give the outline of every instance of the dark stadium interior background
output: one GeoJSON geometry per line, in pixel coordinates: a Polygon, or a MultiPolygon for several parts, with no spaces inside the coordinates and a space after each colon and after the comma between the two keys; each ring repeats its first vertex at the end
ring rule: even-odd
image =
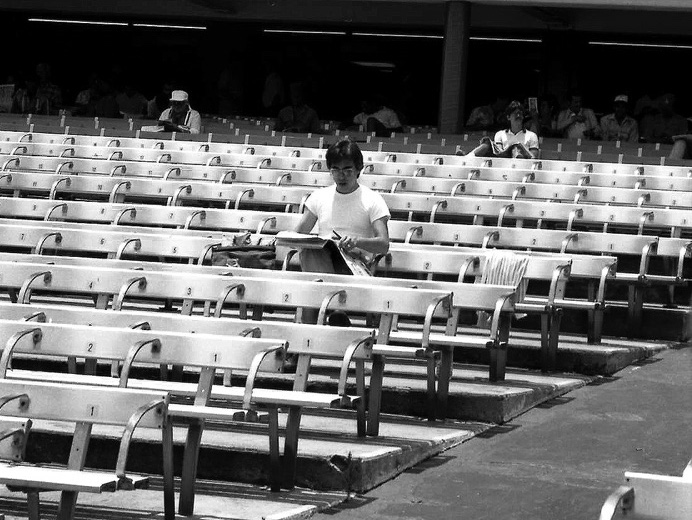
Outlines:
{"type": "MultiPolygon", "coordinates": [[[[178,19],[166,22],[207,26],[207,31],[35,23],[27,20],[37,12],[3,12],[6,47],[15,58],[5,63],[5,77],[31,73],[37,61],[47,61],[53,66],[53,80],[63,88],[65,104],[72,102],[79,91],[87,87],[89,75],[94,71],[107,78],[130,78],[144,95],[151,99],[164,79],[170,78],[189,91],[193,107],[204,113],[218,113],[217,80],[222,70],[227,67],[242,94],[236,115],[265,116],[260,100],[267,59],[276,62],[287,84],[294,80],[306,80],[310,86],[311,102],[321,119],[347,120],[359,111],[359,98],[370,89],[384,93],[390,105],[404,113],[408,124],[437,125],[443,39],[391,38],[352,35],[354,31],[442,36],[442,27],[406,25],[300,24],[291,22],[178,19]],[[269,33],[265,29],[345,31],[346,35],[269,33]]],[[[628,28],[624,33],[583,31],[550,27],[526,29],[472,26],[469,54],[466,109],[491,102],[498,93],[521,99],[551,92],[559,98],[574,87],[584,92],[585,104],[601,114],[610,110],[614,95],[627,92],[633,101],[646,92],[653,97],[668,91],[678,94],[678,112],[688,116],[692,111],[687,89],[680,70],[692,57],[692,48],[652,48],[589,45],[592,40],[684,45],[692,45],[692,36],[684,36],[671,21],[676,13],[656,13],[654,19],[665,15],[666,25],[654,36],[649,25],[643,34],[633,34],[628,28]],[[539,39],[542,43],[482,40],[477,37],[539,39]]],[[[152,23],[150,17],[84,14],[48,12],[51,18],[69,18],[152,23]]],[[[602,18],[617,20],[620,14],[601,10],[602,18]]],[[[689,18],[687,12],[676,17],[689,18]]]]}

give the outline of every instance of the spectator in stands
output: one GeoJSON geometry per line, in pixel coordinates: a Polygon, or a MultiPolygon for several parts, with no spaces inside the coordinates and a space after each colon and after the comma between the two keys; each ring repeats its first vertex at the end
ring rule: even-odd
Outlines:
{"type": "Polygon", "coordinates": [[[169,107],[171,94],[173,90],[173,84],[169,81],[167,81],[162,84],[161,89],[157,95],[148,102],[147,109],[147,117],[153,119],[158,119],[165,110],[169,107]]]}
{"type": "Polygon", "coordinates": [[[546,137],[554,136],[556,132],[557,120],[557,100],[552,94],[548,94],[539,99],[538,111],[530,112],[529,117],[525,123],[525,127],[539,136],[546,137]]]}
{"type": "Polygon", "coordinates": [[[687,134],[683,135],[676,135],[672,137],[673,141],[673,146],[669,154],[669,158],[674,159],[683,159],[687,160],[692,159],[692,134],[687,134]]]}
{"type": "Polygon", "coordinates": [[[88,105],[91,103],[92,97],[96,97],[98,94],[98,85],[99,79],[97,73],[92,73],[89,77],[88,88],[80,91],[75,98],[75,107],[73,110],[73,115],[82,115],[86,114],[88,105]]]}
{"type": "Polygon", "coordinates": [[[199,134],[201,130],[201,117],[198,111],[192,109],[190,106],[187,92],[182,90],[175,90],[171,92],[170,107],[163,111],[159,118],[159,124],[163,126],[165,131],[199,134]]]}
{"type": "Polygon", "coordinates": [[[25,80],[20,79],[17,84],[17,87],[14,93],[12,103],[11,112],[14,113],[26,114],[31,113],[36,109],[36,93],[38,85],[34,78],[28,78],[25,80]]]}
{"type": "Polygon", "coordinates": [[[353,119],[353,123],[357,125],[362,125],[365,132],[374,132],[377,137],[388,137],[394,132],[402,132],[403,128],[396,112],[389,107],[385,106],[383,98],[379,95],[373,95],[365,99],[361,104],[362,112],[358,113],[353,119]]]}
{"type": "Polygon", "coordinates": [[[508,97],[503,95],[498,95],[493,103],[486,105],[475,107],[470,114],[466,124],[466,129],[471,130],[492,130],[498,127],[504,126],[506,122],[501,120],[504,118],[504,112],[510,101],[508,97]]]}
{"type": "Polygon", "coordinates": [[[627,95],[619,95],[615,97],[613,106],[614,112],[603,116],[600,121],[602,137],[607,141],[616,141],[639,142],[639,137],[638,125],[635,119],[628,115],[628,105],[629,99],[627,95]]]}
{"type": "Polygon", "coordinates": [[[653,104],[653,100],[648,93],[644,93],[643,95],[636,100],[633,112],[633,116],[638,122],[640,124],[642,119],[651,113],[653,113],[656,111],[653,104]]]}
{"type": "Polygon", "coordinates": [[[59,86],[51,82],[51,67],[46,63],[39,63],[36,67],[37,86],[36,97],[36,109],[35,113],[49,115],[58,113],[62,106],[62,92],[59,86]]]}
{"type": "Polygon", "coordinates": [[[582,107],[582,97],[580,93],[574,92],[570,97],[570,101],[569,106],[558,114],[556,129],[559,135],[572,139],[594,139],[600,137],[600,128],[596,117],[592,109],[582,107]]]}
{"type": "Polygon", "coordinates": [[[319,118],[315,110],[307,105],[305,97],[305,89],[302,83],[297,82],[290,85],[290,89],[291,105],[284,108],[279,111],[275,125],[275,131],[283,131],[305,133],[319,133],[320,129],[319,118]]]}
{"type": "Polygon", "coordinates": [[[95,91],[93,92],[89,103],[87,106],[85,115],[91,117],[115,118],[119,117],[118,107],[112,87],[108,82],[101,78],[97,82],[95,91]]]}
{"type": "Polygon", "coordinates": [[[284,81],[278,70],[275,58],[265,58],[264,65],[265,75],[262,96],[262,105],[264,110],[264,114],[273,118],[285,104],[285,86],[284,81]]]}
{"type": "Polygon", "coordinates": [[[243,99],[244,95],[243,88],[243,66],[241,61],[234,61],[220,72],[216,85],[216,91],[218,103],[218,114],[233,117],[241,113],[243,109],[243,99]]]}
{"type": "Polygon", "coordinates": [[[131,81],[127,81],[124,86],[123,91],[116,96],[116,101],[120,115],[125,118],[140,118],[144,116],[147,110],[148,101],[145,96],[135,89],[131,81]]]}
{"type": "MultiPolygon", "coordinates": [[[[295,231],[301,233],[309,233],[317,223],[317,235],[327,238],[337,238],[342,249],[353,254],[360,253],[366,258],[371,258],[373,254],[385,254],[389,249],[388,221],[390,217],[390,212],[383,198],[376,192],[359,184],[358,178],[363,167],[363,156],[357,144],[349,139],[343,139],[330,146],[325,155],[327,165],[330,170],[334,184],[314,191],[305,203],[306,210],[295,231]]],[[[330,258],[323,249],[306,249],[301,252],[300,258],[302,270],[312,272],[335,272],[330,258]]]]}
{"type": "Polygon", "coordinates": [[[686,118],[676,113],[674,109],[675,101],[675,96],[671,93],[667,93],[656,100],[655,104],[658,109],[657,113],[648,115],[642,119],[640,126],[640,135],[642,140],[646,142],[673,143],[673,136],[687,134],[688,130],[688,124],[686,118]]]}
{"type": "Polygon", "coordinates": [[[488,137],[481,138],[481,144],[466,156],[477,156],[515,157],[526,158],[537,158],[539,154],[539,147],[538,136],[532,131],[526,129],[524,125],[526,110],[520,101],[512,101],[505,111],[505,120],[509,123],[509,127],[496,133],[492,142],[488,137]]]}

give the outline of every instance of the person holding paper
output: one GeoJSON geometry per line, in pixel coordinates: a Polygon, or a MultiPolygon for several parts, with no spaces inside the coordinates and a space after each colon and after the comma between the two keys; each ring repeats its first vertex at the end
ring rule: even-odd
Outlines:
{"type": "MultiPolygon", "coordinates": [[[[299,233],[310,233],[316,225],[317,234],[323,238],[336,239],[340,248],[348,254],[362,257],[367,264],[375,254],[386,254],[389,249],[388,221],[391,215],[382,196],[365,186],[361,186],[357,181],[363,166],[363,156],[357,144],[349,139],[344,139],[330,146],[325,157],[334,184],[314,191],[307,200],[305,204],[306,209],[295,231],[299,233]]],[[[302,271],[319,272],[335,272],[331,259],[321,249],[302,249],[300,256],[302,271]]]]}
{"type": "Polygon", "coordinates": [[[159,118],[159,125],[163,126],[165,132],[178,132],[195,134],[199,134],[201,130],[201,117],[198,111],[191,109],[189,104],[187,91],[179,90],[175,90],[171,92],[170,107],[163,111],[159,118]]]}
{"type": "Polygon", "coordinates": [[[601,130],[596,117],[592,109],[583,107],[581,94],[575,92],[571,94],[569,107],[563,110],[558,114],[557,125],[557,132],[570,139],[592,139],[600,137],[601,130]]]}
{"type": "Polygon", "coordinates": [[[510,127],[495,133],[493,142],[487,137],[482,138],[479,146],[465,156],[471,157],[475,156],[480,157],[492,156],[501,157],[537,158],[539,154],[539,144],[537,135],[530,130],[526,129],[524,124],[526,112],[521,102],[514,101],[505,109],[505,115],[510,127]]]}

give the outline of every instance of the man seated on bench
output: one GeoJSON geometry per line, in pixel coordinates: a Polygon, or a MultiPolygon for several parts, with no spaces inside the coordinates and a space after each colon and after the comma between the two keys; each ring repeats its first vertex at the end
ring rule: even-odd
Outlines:
{"type": "MultiPolygon", "coordinates": [[[[349,139],[344,139],[330,146],[325,155],[326,162],[334,181],[334,185],[318,189],[311,194],[305,203],[306,210],[295,231],[299,233],[309,233],[317,223],[317,234],[324,238],[339,240],[338,245],[347,255],[361,258],[367,266],[375,254],[386,254],[389,249],[388,221],[391,215],[383,198],[371,189],[358,183],[358,178],[363,167],[363,155],[357,144],[349,139]]],[[[320,249],[303,249],[300,253],[300,262],[302,270],[308,272],[335,273],[334,263],[326,248],[320,249]]],[[[306,314],[303,320],[308,323],[306,314]]]]}
{"type": "Polygon", "coordinates": [[[179,132],[184,133],[199,134],[201,130],[201,117],[198,111],[191,109],[188,98],[187,92],[182,90],[175,90],[171,92],[170,104],[171,106],[163,112],[159,118],[159,125],[163,126],[165,132],[179,132]]]}
{"type": "Polygon", "coordinates": [[[479,146],[466,155],[469,157],[502,157],[537,158],[539,154],[539,144],[537,135],[530,130],[526,129],[524,124],[526,112],[521,102],[517,101],[512,101],[505,111],[505,117],[509,123],[509,127],[496,133],[492,142],[487,136],[482,138],[479,146]]]}

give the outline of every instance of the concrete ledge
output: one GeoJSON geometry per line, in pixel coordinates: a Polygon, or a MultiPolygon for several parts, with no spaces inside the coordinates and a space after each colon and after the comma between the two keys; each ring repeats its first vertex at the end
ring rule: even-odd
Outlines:
{"type": "MultiPolygon", "coordinates": [[[[189,517],[177,515],[176,519],[203,520],[294,520],[308,518],[319,512],[347,501],[350,497],[344,492],[316,492],[303,489],[274,493],[257,486],[214,481],[198,481],[195,504],[195,514],[189,517]]],[[[111,520],[115,518],[138,520],[163,518],[162,505],[162,483],[154,476],[149,489],[99,494],[101,495],[83,493],[78,496],[76,517],[94,520],[111,520]]],[[[3,487],[0,491],[0,513],[5,514],[7,520],[27,519],[26,504],[23,493],[12,493],[3,487]]],[[[45,492],[40,494],[42,517],[56,517],[60,492],[45,492]]]]}
{"type": "MultiPolygon", "coordinates": [[[[433,423],[406,417],[384,417],[380,437],[358,438],[355,433],[355,418],[350,414],[339,413],[332,415],[304,415],[302,423],[296,484],[313,489],[364,492],[396,476],[405,470],[490,428],[490,424],[462,423],[451,421],[433,423]]],[[[211,424],[204,431],[199,464],[198,478],[229,482],[241,482],[264,485],[268,482],[269,453],[266,426],[261,424],[215,425],[211,424]]],[[[65,463],[73,431],[62,423],[37,421],[32,429],[27,450],[27,461],[39,463],[65,463]]],[[[130,453],[128,471],[134,473],[161,474],[160,439],[155,432],[143,430],[136,434],[130,453]]],[[[121,432],[117,428],[94,426],[87,464],[89,468],[111,468],[115,465],[121,432]]],[[[185,427],[175,427],[174,432],[176,467],[176,474],[180,467],[186,431],[185,427]]],[[[281,416],[281,426],[285,426],[285,416],[281,416]]],[[[283,496],[283,491],[274,496],[283,496]]]]}

